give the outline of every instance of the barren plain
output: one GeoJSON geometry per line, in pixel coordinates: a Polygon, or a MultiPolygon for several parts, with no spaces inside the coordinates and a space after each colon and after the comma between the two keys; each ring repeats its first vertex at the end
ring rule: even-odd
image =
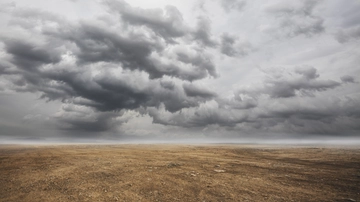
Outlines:
{"type": "Polygon", "coordinates": [[[290,146],[286,147],[251,145],[175,145],[55,145],[51,146],[19,145],[0,145],[0,201],[24,201],[28,202],[43,201],[176,201],[318,201],[360,201],[360,148],[324,147],[309,147],[290,146]]]}

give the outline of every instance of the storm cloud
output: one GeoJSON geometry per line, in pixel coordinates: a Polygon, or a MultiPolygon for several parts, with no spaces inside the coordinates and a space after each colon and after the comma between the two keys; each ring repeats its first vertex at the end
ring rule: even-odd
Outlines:
{"type": "Polygon", "coordinates": [[[144,9],[132,7],[124,1],[119,1],[109,0],[104,2],[109,8],[113,12],[120,14],[122,20],[126,23],[132,25],[140,26],[144,26],[148,28],[147,30],[151,31],[160,36],[164,39],[169,42],[174,42],[173,38],[181,37],[187,34],[188,27],[184,23],[181,12],[176,7],[172,6],[166,6],[164,10],[162,9],[144,9]]]}
{"type": "MultiPolygon", "coordinates": [[[[145,5],[119,0],[106,0],[87,4],[94,10],[92,14],[67,15],[66,10],[52,11],[38,5],[30,7],[20,4],[2,4],[0,26],[5,31],[0,34],[0,100],[23,95],[35,97],[45,106],[52,106],[40,113],[38,106],[28,112],[14,108],[14,121],[26,121],[71,137],[79,133],[91,136],[110,134],[136,134],[144,136],[162,131],[171,137],[171,131],[191,132],[200,134],[212,129],[236,136],[242,133],[261,134],[265,133],[314,134],[359,134],[360,116],[360,99],[358,82],[360,53],[356,48],[359,42],[359,23],[355,20],[358,16],[352,8],[345,7],[351,14],[336,11],[337,0],[331,2],[308,0],[295,2],[279,1],[266,4],[256,1],[243,1],[227,0],[204,2],[204,10],[197,10],[190,0],[185,8],[195,8],[190,11],[179,5],[145,5]],[[205,9],[215,14],[210,16],[205,9]],[[24,112],[20,119],[15,117],[24,112]]],[[[63,4],[79,7],[84,1],[69,1],[63,4]]],[[[0,127],[9,128],[7,119],[3,116],[0,120],[0,127]]],[[[351,2],[352,7],[359,7],[359,3],[351,2]]],[[[9,113],[4,106],[0,112],[9,113]]],[[[12,106],[8,100],[5,105],[12,106]]]]}

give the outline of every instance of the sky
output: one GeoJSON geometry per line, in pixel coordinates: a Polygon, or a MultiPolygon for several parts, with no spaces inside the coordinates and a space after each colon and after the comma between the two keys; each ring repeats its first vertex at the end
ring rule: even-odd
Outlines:
{"type": "Polygon", "coordinates": [[[37,141],[46,140],[65,140],[69,142],[90,139],[99,141],[134,140],[207,140],[288,139],[304,140],[325,137],[339,141],[351,138],[360,138],[360,85],[360,0],[278,0],[274,1],[248,0],[151,0],[145,1],[99,0],[95,1],[75,0],[14,0],[0,0],[0,141],[21,140],[37,141]]]}

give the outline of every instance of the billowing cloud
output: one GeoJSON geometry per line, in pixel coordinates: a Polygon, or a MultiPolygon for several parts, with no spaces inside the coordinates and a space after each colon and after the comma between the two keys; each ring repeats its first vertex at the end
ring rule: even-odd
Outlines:
{"type": "Polygon", "coordinates": [[[358,105],[358,98],[357,96],[326,99],[320,96],[323,92],[332,90],[337,87],[341,86],[341,83],[330,80],[322,80],[318,79],[320,76],[315,68],[310,66],[293,67],[292,71],[285,71],[280,74],[269,73],[264,78],[262,86],[242,87],[236,91],[232,97],[226,98],[217,98],[211,101],[206,102],[195,108],[184,109],[180,112],[169,113],[163,107],[158,109],[149,109],[149,114],[154,118],[154,122],[160,124],[187,127],[205,127],[215,125],[225,127],[229,130],[235,130],[241,128],[246,131],[299,132],[322,134],[338,132],[345,130],[350,133],[357,130],[356,124],[359,123],[358,114],[358,110],[352,111],[351,109],[358,105]],[[305,97],[302,99],[297,99],[301,97],[305,97]]]}
{"type": "Polygon", "coordinates": [[[48,51],[48,47],[42,47],[36,44],[31,44],[30,42],[22,41],[15,39],[7,39],[4,43],[5,47],[5,51],[13,57],[11,62],[18,67],[27,70],[32,70],[37,67],[43,64],[56,63],[60,61],[60,54],[55,51],[48,51]]]}
{"type": "Polygon", "coordinates": [[[119,33],[116,26],[125,27],[121,24],[100,20],[93,22],[85,22],[71,23],[48,13],[41,11],[23,9],[10,11],[11,15],[17,20],[16,26],[20,26],[25,33],[37,35],[37,40],[29,41],[25,38],[6,35],[2,37],[3,41],[4,60],[1,71],[6,79],[11,81],[12,85],[7,87],[17,91],[26,92],[42,92],[42,97],[51,100],[58,99],[76,106],[65,110],[65,116],[58,116],[57,120],[65,124],[64,128],[103,131],[111,127],[109,122],[122,114],[105,112],[137,109],[141,107],[157,107],[162,103],[168,111],[174,112],[185,108],[197,106],[204,100],[214,97],[214,93],[183,82],[201,79],[209,75],[216,76],[215,66],[210,59],[210,55],[200,50],[190,50],[187,45],[167,44],[170,39],[183,36],[187,34],[192,36],[192,32],[180,29],[175,24],[181,22],[181,14],[173,7],[167,7],[165,16],[161,15],[162,10],[149,10],[145,11],[130,6],[124,2],[108,1],[107,5],[121,13],[121,18],[128,28],[125,32],[119,33]],[[29,18],[42,22],[51,22],[58,26],[50,27],[45,23],[39,23],[39,31],[27,26],[29,18]],[[153,20],[143,21],[147,15],[157,13],[153,20]],[[135,32],[136,26],[146,25],[146,30],[135,32]],[[85,108],[88,116],[83,116],[84,112],[78,111],[85,108]],[[147,31],[154,31],[149,38],[147,31]]]}
{"type": "Polygon", "coordinates": [[[170,42],[174,42],[173,38],[181,37],[187,34],[188,28],[184,23],[181,12],[176,7],[172,6],[166,6],[165,10],[159,9],[144,9],[132,7],[124,1],[119,1],[109,0],[104,2],[109,8],[112,12],[119,13],[122,20],[130,25],[143,26],[148,27],[147,31],[153,32],[159,35],[167,41],[170,42]]]}
{"type": "MultiPolygon", "coordinates": [[[[4,28],[0,36],[0,99],[6,100],[11,95],[31,95],[41,100],[47,106],[56,103],[57,109],[53,106],[45,112],[32,111],[27,113],[23,108],[16,109],[9,101],[0,110],[3,114],[13,114],[12,120],[49,128],[71,135],[92,133],[90,135],[124,133],[145,135],[160,130],[170,136],[174,130],[199,134],[216,127],[220,137],[222,132],[237,135],[244,133],[258,134],[263,133],[332,134],[358,134],[360,124],[358,75],[359,53],[355,47],[358,40],[358,29],[357,14],[346,15],[341,11],[336,20],[321,12],[325,8],[331,8],[331,4],[324,1],[306,0],[297,2],[279,1],[264,5],[256,1],[223,0],[203,3],[209,13],[195,10],[189,11],[180,6],[152,5],[140,6],[135,2],[116,0],[105,0],[100,3],[93,2],[96,12],[90,17],[83,13],[84,17],[58,12],[12,4],[3,4],[0,15],[0,28],[4,28]],[[315,36],[321,34],[325,38],[319,41],[315,36]],[[6,106],[11,106],[14,112],[9,113],[6,106]]],[[[5,127],[8,134],[21,124],[10,127],[5,115],[0,120],[0,128],[5,127]]],[[[63,4],[78,5],[81,1],[68,1],[63,4]]],[[[353,7],[359,5],[352,2],[353,7]]]]}
{"type": "Polygon", "coordinates": [[[216,41],[212,38],[211,32],[210,21],[208,18],[202,17],[198,17],[197,21],[197,25],[195,30],[193,33],[193,38],[197,41],[202,45],[205,46],[214,47],[218,45],[216,41]]]}

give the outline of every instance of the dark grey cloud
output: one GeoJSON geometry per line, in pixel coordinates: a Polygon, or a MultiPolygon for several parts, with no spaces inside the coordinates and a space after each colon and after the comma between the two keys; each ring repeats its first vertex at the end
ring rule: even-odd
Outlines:
{"type": "Polygon", "coordinates": [[[257,103],[249,107],[236,108],[236,104],[232,109],[230,104],[225,109],[223,104],[210,103],[202,105],[195,110],[183,110],[180,114],[179,112],[171,113],[160,110],[149,110],[149,115],[153,117],[154,123],[191,128],[224,127],[230,131],[237,131],[257,133],[258,132],[279,132],[309,134],[335,134],[339,133],[346,134],[356,134],[359,128],[358,125],[360,123],[359,114],[360,110],[355,110],[359,105],[359,98],[353,97],[345,97],[340,100],[336,100],[334,96],[330,99],[308,98],[302,101],[294,99],[288,98],[282,101],[271,99],[258,100],[257,103]]]}
{"type": "Polygon", "coordinates": [[[314,134],[329,134],[342,132],[349,133],[355,133],[358,129],[357,124],[360,124],[359,114],[359,110],[354,110],[359,104],[359,97],[355,96],[335,97],[328,98],[322,95],[325,91],[331,91],[342,84],[331,80],[321,80],[320,75],[314,67],[308,66],[295,67],[292,71],[286,71],[279,75],[270,73],[263,81],[263,85],[244,88],[235,91],[233,96],[229,98],[217,97],[202,104],[194,108],[183,109],[181,112],[169,112],[163,109],[149,109],[148,114],[153,117],[154,123],[191,128],[201,128],[213,126],[225,127],[228,130],[250,131],[254,132],[258,131],[300,133],[302,132],[314,134]]]}
{"type": "MultiPolygon", "coordinates": [[[[62,107],[53,116],[47,117],[40,113],[31,113],[23,117],[24,124],[46,122],[54,125],[69,134],[93,132],[97,133],[126,131],[123,126],[149,124],[153,121],[153,128],[159,128],[201,131],[216,129],[237,134],[244,132],[320,133],[348,133],[357,134],[360,129],[360,104],[356,78],[352,74],[358,71],[346,69],[354,60],[342,65],[336,58],[338,54],[332,52],[331,61],[337,61],[328,68],[330,72],[338,65],[344,68],[343,76],[338,79],[333,73],[322,74],[327,66],[316,58],[301,63],[319,65],[319,70],[311,66],[297,65],[286,55],[280,57],[276,54],[295,51],[291,56],[312,53],[299,47],[299,41],[310,44],[311,37],[296,38],[296,36],[311,36],[325,32],[325,21],[316,8],[320,1],[308,0],[275,4],[266,8],[265,19],[260,23],[253,21],[254,25],[243,26],[244,30],[236,30],[237,36],[230,32],[234,29],[214,30],[214,33],[224,33],[219,36],[213,35],[210,18],[206,16],[196,18],[194,28],[184,21],[182,14],[176,7],[168,6],[163,9],[145,9],[132,6],[124,1],[107,0],[102,3],[106,11],[101,16],[86,20],[69,20],[51,13],[34,9],[14,7],[3,9],[9,19],[8,30],[0,33],[0,92],[14,91],[36,95],[45,100],[62,103],[62,107]],[[290,43],[295,45],[290,48],[284,43],[278,46],[273,40],[273,35],[266,32],[249,34],[248,30],[265,30],[268,26],[282,37],[293,37],[290,43]],[[218,71],[225,77],[214,82],[219,85],[226,83],[228,88],[215,86],[213,90],[204,84],[213,84],[211,79],[220,77],[218,71]],[[259,73],[253,66],[271,66],[279,64],[273,71],[259,73]],[[260,44],[257,57],[242,57],[255,52],[250,40],[260,44]],[[249,39],[243,40],[239,35],[242,31],[249,39]],[[231,72],[236,66],[236,76],[231,72]],[[252,76],[245,79],[247,73],[252,76]],[[277,52],[277,47],[283,50],[277,52]]],[[[345,42],[356,41],[358,28],[353,15],[339,19],[339,28],[334,29],[331,36],[339,30],[337,37],[341,47],[350,44],[345,42]]],[[[219,1],[226,12],[233,10],[241,11],[247,6],[252,9],[258,3],[232,0],[219,1]]],[[[215,28],[222,27],[214,16],[215,28]]],[[[247,11],[240,13],[232,12],[232,15],[244,15],[247,11]]]]}
{"type": "MultiPolygon", "coordinates": [[[[72,105],[66,105],[62,107],[61,112],[54,116],[54,119],[57,121],[59,129],[66,130],[83,131],[96,133],[106,131],[114,127],[115,122],[115,118],[120,115],[111,112],[105,113],[101,113],[93,111],[82,106],[72,105]]],[[[116,124],[121,124],[120,122],[116,122],[116,124]]]]}
{"type": "Polygon", "coordinates": [[[355,83],[355,78],[349,75],[346,75],[341,77],[341,81],[345,83],[355,83]]]}
{"type": "Polygon", "coordinates": [[[225,33],[221,36],[221,44],[220,49],[221,53],[222,53],[230,57],[240,56],[244,56],[247,55],[254,49],[250,43],[246,42],[240,42],[238,38],[238,37],[230,35],[231,34],[225,33]]]}
{"type": "Polygon", "coordinates": [[[198,17],[197,21],[197,25],[195,30],[192,34],[194,39],[202,45],[204,46],[211,47],[215,47],[219,44],[212,38],[211,29],[211,24],[209,19],[205,17],[198,17]]]}
{"type": "Polygon", "coordinates": [[[175,83],[172,81],[160,81],[160,83],[161,87],[162,87],[169,90],[174,90],[175,86],[175,83]]]}
{"type": "Polygon", "coordinates": [[[0,75],[5,74],[3,75],[8,74],[15,74],[19,71],[17,70],[15,68],[14,69],[12,63],[8,61],[4,60],[1,60],[3,61],[0,61],[0,75]]]}
{"type": "MultiPolygon", "coordinates": [[[[100,111],[109,111],[127,109],[135,109],[141,107],[154,106],[158,106],[162,103],[165,105],[166,109],[173,112],[184,108],[196,106],[204,99],[200,95],[199,97],[193,96],[188,97],[182,87],[169,80],[164,80],[158,79],[154,80],[150,80],[140,73],[135,74],[132,72],[124,72],[117,76],[105,72],[95,77],[91,77],[91,72],[87,72],[85,68],[90,68],[89,66],[71,69],[67,68],[57,70],[55,69],[44,72],[37,72],[28,76],[23,74],[25,83],[14,90],[23,91],[42,92],[42,97],[52,100],[59,99],[64,101],[94,108],[100,111]],[[73,100],[72,98],[83,98],[87,100],[86,102],[73,100]],[[31,78],[37,82],[32,82],[28,77],[31,78]]],[[[105,69],[108,67],[106,65],[98,67],[105,69]]]]}
{"type": "Polygon", "coordinates": [[[182,127],[191,128],[202,128],[211,125],[217,125],[227,127],[233,127],[239,123],[246,122],[248,119],[248,115],[244,113],[240,113],[226,109],[219,108],[215,101],[211,103],[203,105],[195,109],[184,110],[180,112],[171,113],[167,111],[160,109],[149,108],[148,111],[149,115],[153,118],[153,122],[164,125],[178,126],[182,127]]]}
{"type": "MultiPolygon", "coordinates": [[[[114,102],[114,109],[132,109],[142,107],[146,107],[153,106],[157,107],[163,103],[166,109],[173,112],[185,108],[198,105],[198,100],[194,99],[188,99],[180,86],[173,85],[171,89],[167,85],[167,88],[164,88],[164,81],[158,80],[148,80],[140,81],[141,77],[134,81],[134,78],[122,78],[116,77],[109,75],[104,75],[97,79],[97,84],[99,84],[102,88],[115,96],[121,96],[119,97],[111,98],[110,95],[103,99],[109,99],[109,104],[107,100],[103,105],[107,107],[112,106],[112,102],[114,102]],[[123,101],[124,105],[119,104],[123,101]]],[[[128,77],[132,77],[129,74],[128,77]]],[[[94,98],[90,99],[94,101],[94,98]]],[[[165,83],[170,83],[165,81],[165,83]]]]}
{"type": "Polygon", "coordinates": [[[221,38],[221,52],[226,55],[230,56],[234,56],[238,53],[237,52],[234,47],[235,41],[236,43],[236,38],[226,33],[224,33],[221,38]]]}
{"type": "MultiPolygon", "coordinates": [[[[186,64],[190,64],[195,67],[199,67],[201,69],[199,70],[206,70],[210,76],[215,77],[215,79],[218,75],[216,71],[215,65],[210,57],[206,55],[201,53],[201,52],[194,55],[192,53],[192,55],[185,53],[182,50],[180,53],[180,51],[176,53],[177,57],[178,60],[186,64]]],[[[201,74],[204,74],[203,71],[201,71],[201,74]]],[[[187,79],[190,80],[194,80],[192,79],[187,79]]]]}
{"type": "Polygon", "coordinates": [[[239,91],[235,92],[233,97],[229,98],[220,98],[216,99],[217,103],[218,103],[220,108],[223,108],[231,110],[232,109],[249,109],[257,107],[258,103],[257,100],[251,97],[247,96],[241,95],[239,91]]]}
{"type": "Polygon", "coordinates": [[[174,7],[166,7],[166,14],[162,16],[162,10],[143,10],[134,8],[123,2],[108,1],[108,6],[115,8],[120,8],[121,18],[127,25],[128,29],[123,32],[115,29],[116,25],[99,20],[93,22],[83,21],[71,23],[61,18],[41,11],[21,9],[15,10],[10,14],[19,22],[15,26],[20,26],[24,31],[36,35],[36,42],[23,38],[8,36],[1,38],[6,56],[1,64],[1,73],[12,85],[5,87],[20,92],[41,92],[41,98],[52,100],[59,100],[69,104],[92,109],[90,113],[96,117],[80,116],[78,111],[73,107],[65,111],[67,115],[55,118],[61,124],[61,128],[72,130],[84,130],[105,131],[112,127],[111,121],[121,115],[117,113],[123,110],[134,110],[139,108],[156,107],[162,105],[170,112],[178,111],[184,108],[195,107],[207,100],[212,98],[215,94],[189,84],[182,85],[184,81],[191,81],[201,79],[210,75],[216,77],[217,75],[215,67],[209,55],[200,49],[194,50],[190,53],[185,50],[168,52],[170,48],[178,45],[163,42],[174,38],[193,34],[177,27],[182,20],[181,15],[174,7]],[[32,29],[28,24],[27,17],[45,22],[54,22],[57,26],[50,29],[43,22],[41,31],[32,29]],[[141,26],[146,26],[147,30],[135,33],[130,26],[141,26]],[[149,21],[143,21],[152,17],[153,12],[157,13],[154,19],[149,21]],[[148,29],[155,34],[149,38],[147,34],[148,29]],[[179,82],[174,82],[172,78],[177,78],[179,82]]]}
{"type": "Polygon", "coordinates": [[[181,37],[187,34],[187,28],[183,21],[182,15],[176,7],[172,6],[167,6],[164,11],[161,9],[144,9],[140,8],[132,7],[124,1],[107,0],[105,3],[109,8],[112,12],[116,12],[120,14],[123,21],[131,25],[144,26],[148,28],[148,30],[153,32],[159,35],[169,42],[174,42],[174,38],[181,37]]]}
{"type": "Polygon", "coordinates": [[[60,61],[60,52],[56,51],[56,48],[49,51],[50,47],[45,47],[33,44],[29,41],[23,41],[16,39],[4,39],[3,42],[5,46],[5,50],[8,54],[12,55],[11,62],[18,67],[25,70],[33,71],[37,67],[44,64],[56,63],[60,61]]]}
{"type": "MultiPolygon", "coordinates": [[[[92,102],[85,102],[80,104],[87,106],[92,107],[100,111],[109,111],[127,109],[135,109],[140,107],[159,106],[160,104],[164,104],[166,109],[172,112],[185,108],[197,106],[202,99],[201,97],[188,97],[182,88],[182,87],[170,81],[162,80],[150,80],[144,77],[140,74],[137,75],[130,72],[124,72],[119,76],[113,76],[110,72],[101,74],[92,79],[90,74],[82,72],[57,75],[47,75],[54,80],[61,82],[71,90],[68,92],[61,92],[64,94],[61,98],[78,97],[84,98],[92,102]]],[[[44,96],[52,96],[46,93],[44,91],[44,96]]]]}
{"type": "MultiPolygon", "coordinates": [[[[39,37],[49,41],[48,44],[39,44],[33,48],[30,42],[23,43],[16,38],[6,39],[8,53],[13,55],[14,62],[21,63],[26,66],[32,66],[37,67],[47,62],[58,62],[63,47],[57,47],[66,45],[76,57],[78,65],[81,65],[100,62],[107,62],[116,63],[125,68],[133,70],[137,69],[147,72],[151,78],[160,78],[167,75],[191,81],[204,78],[209,75],[216,76],[215,68],[208,56],[201,53],[194,58],[193,62],[191,56],[185,64],[178,60],[169,58],[171,61],[164,63],[161,58],[167,55],[167,45],[163,40],[167,41],[170,36],[158,35],[159,28],[152,26],[147,27],[151,30],[156,34],[149,37],[146,29],[141,32],[134,32],[133,27],[139,25],[135,22],[129,21],[127,26],[122,28],[120,33],[121,21],[112,22],[117,24],[113,24],[100,18],[96,21],[91,22],[83,21],[76,23],[70,23],[60,18],[42,11],[31,10],[31,20],[26,19],[22,16],[28,16],[29,11],[25,9],[14,10],[12,14],[18,21],[24,21],[18,24],[28,31],[37,32],[27,25],[34,23],[30,20],[41,21],[42,29],[39,37]],[[189,63],[196,64],[190,70],[184,70],[183,66],[189,63]],[[53,21],[57,26],[49,28],[46,23],[53,21]],[[23,45],[24,47],[16,49],[19,45],[23,45]],[[35,55],[39,58],[28,58],[35,55]],[[11,40],[15,41],[16,44],[11,44],[11,40]],[[24,50],[23,54],[18,50],[24,50]]],[[[133,10],[134,8],[123,2],[116,2],[124,6],[123,10],[133,10]]],[[[162,26],[171,28],[174,23],[163,23],[162,26]]],[[[151,13],[143,12],[138,11],[146,16],[152,16],[151,13]]],[[[169,22],[169,18],[163,19],[160,17],[159,21],[169,22]]],[[[189,30],[186,34],[190,35],[192,34],[189,30]]],[[[111,0],[109,3],[116,3],[111,0]]],[[[175,15],[173,11],[171,15],[175,15]]],[[[174,18],[171,17],[170,21],[174,18]]]]}
{"type": "MultiPolygon", "coordinates": [[[[103,27],[88,23],[83,23],[78,27],[71,28],[68,33],[63,33],[63,38],[75,43],[80,50],[77,54],[79,63],[108,62],[116,62],[125,61],[124,66],[128,68],[140,68],[145,65],[147,57],[152,51],[162,49],[156,44],[156,41],[146,40],[143,36],[131,35],[128,37],[124,37],[117,33],[108,31],[103,27]]],[[[155,71],[155,67],[148,67],[149,71],[155,71]]],[[[156,72],[149,74],[160,74],[156,72]]]]}
{"type": "Polygon", "coordinates": [[[319,77],[319,74],[317,73],[317,69],[313,68],[315,67],[307,66],[303,66],[301,67],[297,67],[295,70],[296,73],[303,75],[303,77],[310,80],[311,79],[315,79],[319,77]]]}
{"type": "Polygon", "coordinates": [[[267,91],[270,96],[274,98],[289,97],[295,96],[297,91],[298,92],[302,94],[306,96],[308,95],[312,95],[312,92],[319,91],[323,91],[334,88],[341,85],[339,84],[341,83],[331,80],[317,80],[297,79],[299,80],[291,81],[286,80],[282,81],[268,81],[267,86],[265,91],[267,91]]]}
{"type": "Polygon", "coordinates": [[[188,84],[186,83],[182,85],[187,96],[191,97],[195,97],[208,98],[208,99],[216,97],[216,93],[213,92],[208,89],[202,88],[193,84],[188,84]]]}
{"type": "Polygon", "coordinates": [[[79,65],[97,62],[109,62],[121,64],[122,68],[127,68],[133,70],[137,69],[147,72],[151,78],[160,78],[167,75],[191,81],[201,79],[209,75],[215,76],[216,72],[215,68],[208,56],[200,55],[192,58],[183,53],[182,54],[189,59],[187,60],[179,60],[168,63],[164,63],[158,59],[150,56],[155,53],[161,55],[165,54],[165,44],[161,45],[157,37],[153,40],[141,34],[131,34],[125,37],[120,35],[119,33],[109,31],[104,27],[93,24],[82,23],[79,27],[74,27],[68,30],[70,32],[61,33],[60,37],[76,44],[79,51],[75,53],[77,56],[79,65]],[[185,71],[181,66],[184,65],[182,62],[193,64],[193,68],[189,71],[185,71]]]}

